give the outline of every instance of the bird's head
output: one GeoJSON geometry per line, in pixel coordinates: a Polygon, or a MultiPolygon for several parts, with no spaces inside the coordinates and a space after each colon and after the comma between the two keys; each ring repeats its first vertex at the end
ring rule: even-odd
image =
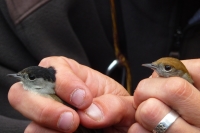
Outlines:
{"type": "Polygon", "coordinates": [[[55,76],[56,72],[54,68],[53,67],[45,68],[38,66],[33,66],[26,68],[16,74],[8,74],[8,76],[14,77],[20,80],[22,83],[25,90],[28,90],[36,92],[43,94],[55,94],[55,90],[54,90],[56,78],[55,76]]]}
{"type": "Polygon", "coordinates": [[[152,69],[155,70],[160,77],[181,77],[185,79],[189,82],[192,83],[194,82],[191,77],[188,71],[183,63],[179,60],[175,58],[169,57],[163,57],[165,58],[161,58],[154,62],[146,64],[143,64],[141,65],[152,69]]]}

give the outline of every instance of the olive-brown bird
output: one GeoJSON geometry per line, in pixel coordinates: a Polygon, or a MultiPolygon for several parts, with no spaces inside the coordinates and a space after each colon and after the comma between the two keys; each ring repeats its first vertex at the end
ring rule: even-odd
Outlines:
{"type": "MultiPolygon", "coordinates": [[[[55,92],[56,72],[56,71],[53,67],[45,68],[38,66],[32,66],[27,68],[26,68],[16,74],[8,74],[8,76],[14,77],[20,80],[23,85],[23,88],[26,90],[30,91],[35,92],[43,96],[53,99],[66,105],[76,110],[73,106],[65,102],[58,97],[55,92]]],[[[86,128],[81,125],[79,125],[79,126],[77,129],[74,133],[100,133],[103,131],[100,129],[90,129],[86,128]]]]}
{"type": "Polygon", "coordinates": [[[152,69],[155,70],[160,77],[181,77],[186,80],[192,84],[194,83],[194,82],[187,69],[183,63],[179,60],[175,58],[169,57],[165,57],[161,58],[154,62],[146,64],[143,64],[141,65],[152,69]]]}

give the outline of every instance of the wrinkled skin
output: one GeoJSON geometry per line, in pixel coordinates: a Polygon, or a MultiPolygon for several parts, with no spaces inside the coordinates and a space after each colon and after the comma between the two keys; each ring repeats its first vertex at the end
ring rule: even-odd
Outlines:
{"type": "Polygon", "coordinates": [[[45,67],[54,66],[58,72],[56,76],[58,80],[56,82],[56,92],[58,96],[79,109],[77,112],[53,100],[30,93],[22,88],[21,84],[17,83],[12,86],[9,92],[8,98],[12,106],[24,115],[34,121],[26,128],[25,132],[31,133],[34,132],[40,133],[47,132],[53,133],[62,132],[73,132],[80,123],[89,128],[101,128],[108,133],[127,133],[125,132],[133,133],[138,132],[147,133],[151,133],[153,129],[162,118],[172,109],[176,111],[180,116],[173,124],[166,133],[170,132],[171,133],[179,132],[183,133],[194,132],[199,132],[200,122],[200,103],[200,95],[199,91],[200,87],[200,63],[200,59],[183,61],[190,73],[194,81],[194,86],[185,80],[177,77],[167,78],[161,78],[155,73],[152,74],[151,78],[143,79],[138,85],[133,97],[128,94],[121,85],[120,85],[113,80],[104,75],[85,66],[81,65],[74,61],[63,57],[50,57],[43,59],[39,65],[45,67]],[[71,122],[60,119],[64,116],[71,120],[71,122]],[[83,90],[78,94],[74,95],[76,91],[80,89],[83,90]],[[62,124],[63,121],[66,127],[64,130],[62,124]],[[80,93],[83,98],[80,98],[80,93]]]}
{"type": "Polygon", "coordinates": [[[8,97],[10,102],[13,107],[25,116],[33,121],[27,128],[24,132],[35,132],[39,133],[48,132],[74,132],[80,123],[84,126],[90,128],[102,128],[106,132],[127,132],[129,127],[135,122],[135,110],[132,103],[133,99],[123,87],[112,79],[100,73],[85,66],[79,64],[73,60],[63,57],[50,57],[42,60],[39,65],[45,67],[53,66],[57,70],[56,77],[56,85],[55,90],[57,95],[65,101],[74,106],[79,110],[77,112],[70,108],[51,99],[37,95],[23,89],[21,84],[19,83],[14,84],[10,89],[8,97]],[[94,113],[94,109],[96,113],[94,113]]]}

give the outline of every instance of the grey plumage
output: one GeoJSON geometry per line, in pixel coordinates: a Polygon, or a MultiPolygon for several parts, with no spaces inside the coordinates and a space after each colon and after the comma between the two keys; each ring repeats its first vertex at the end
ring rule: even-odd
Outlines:
{"type": "Polygon", "coordinates": [[[179,77],[183,78],[192,84],[194,83],[193,79],[192,78],[184,64],[179,60],[175,58],[169,57],[165,57],[161,58],[154,62],[145,64],[143,64],[141,65],[152,69],[155,70],[160,77],[179,77]]]}
{"type": "MultiPolygon", "coordinates": [[[[45,68],[38,66],[33,66],[26,68],[16,74],[8,74],[8,76],[14,77],[18,79],[22,82],[23,86],[24,89],[26,90],[35,92],[43,96],[51,98],[72,108],[72,109],[76,110],[76,108],[69,104],[65,102],[56,95],[55,91],[56,71],[53,67],[45,68]]],[[[100,133],[103,132],[99,129],[90,129],[86,128],[81,125],[79,125],[79,126],[75,132],[76,133],[100,133]]]]}

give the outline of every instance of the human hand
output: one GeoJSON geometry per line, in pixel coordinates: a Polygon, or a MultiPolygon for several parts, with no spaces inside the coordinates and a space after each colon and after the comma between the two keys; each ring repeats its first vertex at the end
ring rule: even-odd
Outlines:
{"type": "Polygon", "coordinates": [[[30,119],[34,121],[27,128],[25,132],[59,132],[71,132],[75,131],[80,122],[83,126],[90,128],[104,128],[104,132],[127,132],[130,125],[134,123],[135,114],[135,110],[132,103],[132,97],[128,93],[122,86],[112,79],[100,73],[85,66],[81,65],[74,61],[70,59],[62,57],[50,57],[42,60],[39,65],[45,67],[53,66],[57,70],[56,77],[56,86],[55,90],[57,95],[62,99],[77,108],[77,112],[70,108],[51,99],[34,94],[24,90],[21,84],[17,83],[12,86],[10,90],[8,95],[9,101],[13,107],[25,116],[30,119]]]}
{"type": "Polygon", "coordinates": [[[130,133],[135,132],[150,133],[157,125],[161,120],[165,116],[169,113],[171,109],[176,111],[180,115],[177,119],[172,125],[166,132],[173,133],[178,132],[185,133],[192,132],[192,133],[200,131],[200,103],[199,105],[200,99],[200,91],[199,93],[200,85],[200,59],[194,59],[192,60],[187,60],[183,61],[190,73],[194,81],[194,86],[185,80],[181,78],[177,77],[165,78],[159,78],[155,71],[152,75],[152,78],[145,79],[140,82],[136,89],[134,94],[134,98],[135,108],[137,108],[135,118],[137,122],[132,125],[128,132],[130,133]]]}

